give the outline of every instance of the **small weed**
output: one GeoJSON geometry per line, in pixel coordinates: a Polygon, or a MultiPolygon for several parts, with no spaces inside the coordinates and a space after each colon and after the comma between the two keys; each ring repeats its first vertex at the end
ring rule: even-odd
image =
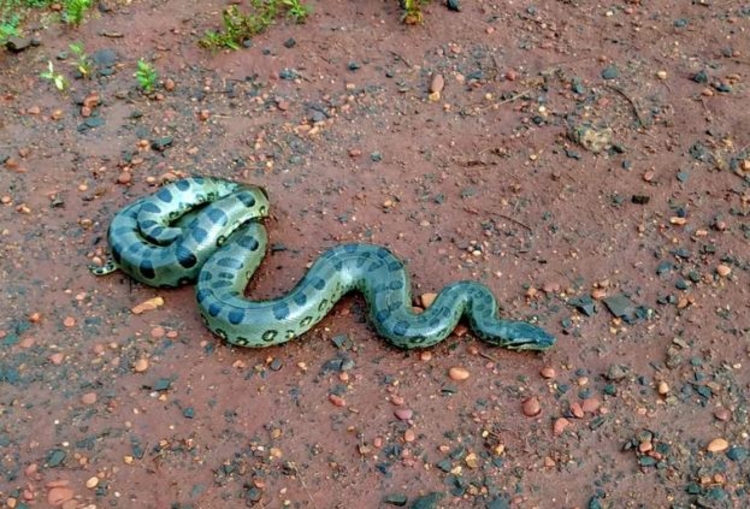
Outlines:
{"type": "Polygon", "coordinates": [[[63,0],[63,20],[67,23],[76,26],[80,25],[86,12],[91,6],[92,0],[63,0]]]}
{"type": "Polygon", "coordinates": [[[85,78],[91,78],[93,66],[90,57],[85,52],[83,46],[80,42],[76,43],[70,44],[69,48],[76,58],[76,60],[73,64],[81,75],[85,78]]]}
{"type": "Polygon", "coordinates": [[[137,63],[137,69],[134,76],[143,91],[148,94],[153,92],[158,78],[158,74],[152,65],[141,58],[137,63]]]}
{"type": "Polygon", "coordinates": [[[48,70],[40,74],[40,77],[53,83],[58,90],[62,92],[67,89],[68,83],[67,79],[61,74],[55,72],[54,65],[52,61],[48,61],[48,70]]]}
{"type": "Polygon", "coordinates": [[[279,15],[282,10],[286,12],[289,17],[297,23],[303,23],[310,14],[311,9],[299,0],[251,0],[252,11],[248,13],[242,13],[237,6],[231,6],[223,11],[223,28],[220,32],[208,30],[198,43],[202,46],[208,48],[219,48],[223,47],[235,50],[240,48],[246,41],[263,32],[270,26],[279,15]]]}
{"type": "Polygon", "coordinates": [[[404,24],[414,25],[423,23],[423,15],[421,11],[421,0],[402,0],[402,5],[404,12],[401,19],[404,24]]]}
{"type": "Polygon", "coordinates": [[[302,4],[300,0],[280,0],[282,4],[287,10],[287,16],[295,22],[295,23],[300,24],[304,23],[312,11],[310,6],[302,4]]]}

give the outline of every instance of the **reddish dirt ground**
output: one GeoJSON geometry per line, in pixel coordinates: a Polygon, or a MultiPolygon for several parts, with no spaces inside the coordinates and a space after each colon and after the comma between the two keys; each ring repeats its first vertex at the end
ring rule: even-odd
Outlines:
{"type": "Polygon", "coordinates": [[[212,53],[197,46],[200,35],[219,24],[222,3],[166,0],[115,5],[93,11],[79,30],[33,18],[25,29],[42,43],[19,53],[0,53],[0,239],[0,270],[4,293],[0,326],[0,502],[6,507],[106,508],[338,507],[636,508],[747,508],[749,497],[750,211],[750,5],[739,1],[552,2],[468,2],[456,13],[437,3],[426,6],[424,26],[403,27],[397,2],[317,0],[306,25],[279,22],[241,51],[212,53]],[[95,279],[86,266],[106,254],[105,228],[118,208],[152,191],[163,176],[199,174],[221,176],[266,186],[272,199],[273,217],[266,222],[273,247],[251,285],[251,295],[265,297],[288,291],[320,252],[343,241],[382,243],[408,262],[416,296],[468,277],[489,284],[508,317],[535,321],[559,339],[554,348],[542,354],[494,349],[460,332],[426,353],[396,351],[372,333],[361,297],[346,297],[329,317],[299,341],[267,350],[232,349],[206,331],[197,312],[192,287],[167,292],[142,286],[119,274],[95,279]],[[72,61],[57,58],[78,40],[90,55],[115,57],[90,80],[74,79],[72,61]],[[133,76],[139,58],[152,61],[161,78],[156,95],[142,95],[133,76]],[[72,83],[64,94],[39,77],[49,59],[72,83]],[[133,315],[132,307],[159,295],[165,302],[155,310],[133,315]],[[468,380],[453,381],[447,371],[457,365],[469,371],[468,380]]]}

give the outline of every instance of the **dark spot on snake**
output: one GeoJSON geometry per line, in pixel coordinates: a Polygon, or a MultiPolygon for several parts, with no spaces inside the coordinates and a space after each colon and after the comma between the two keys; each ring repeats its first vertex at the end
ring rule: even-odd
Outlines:
{"type": "Polygon", "coordinates": [[[343,263],[341,260],[337,260],[333,262],[333,266],[334,270],[339,271],[341,271],[343,267],[343,263]]]}
{"type": "Polygon", "coordinates": [[[302,327],[306,327],[309,326],[313,319],[313,317],[311,316],[305,316],[300,322],[302,327]]]}
{"type": "Polygon", "coordinates": [[[315,276],[311,279],[311,283],[313,287],[317,290],[322,290],[325,286],[325,280],[319,277],[315,276]]]}
{"type": "Polygon", "coordinates": [[[262,340],[265,342],[269,343],[273,341],[277,335],[277,331],[273,330],[266,330],[262,335],[262,340]]]}
{"type": "MultiPolygon", "coordinates": [[[[226,279],[220,279],[222,280],[217,280],[212,282],[211,284],[211,288],[215,290],[222,289],[232,286],[233,282],[232,280],[226,279]]],[[[206,271],[201,271],[204,272],[206,271]]]]}
{"type": "Polygon", "coordinates": [[[243,265],[241,261],[237,259],[228,257],[223,257],[215,262],[216,266],[224,268],[233,269],[237,270],[241,269],[243,265]]]}
{"type": "Polygon", "coordinates": [[[366,271],[369,272],[374,272],[381,268],[383,266],[383,262],[378,260],[379,261],[374,261],[367,267],[366,271]]]}
{"type": "Polygon", "coordinates": [[[168,188],[162,188],[157,192],[155,196],[162,201],[166,203],[170,203],[173,199],[173,196],[171,192],[168,188]]]}
{"type": "Polygon", "coordinates": [[[228,217],[225,212],[217,208],[209,208],[206,212],[207,216],[214,224],[223,225],[227,224],[228,220],[228,217]]]}
{"type": "Polygon", "coordinates": [[[291,330],[287,330],[285,334],[287,341],[293,339],[296,335],[295,331],[291,330]]]}
{"type": "Polygon", "coordinates": [[[129,245],[126,250],[123,251],[132,254],[138,254],[143,251],[144,248],[142,244],[136,243],[132,243],[134,244],[129,245]]]}
{"type": "Polygon", "coordinates": [[[378,310],[374,317],[374,321],[380,324],[384,323],[391,315],[391,311],[388,309],[381,309],[379,310],[378,310]]]}
{"type": "Polygon", "coordinates": [[[246,207],[250,208],[255,206],[256,200],[254,196],[249,192],[244,192],[236,194],[240,200],[246,207]]]}
{"type": "Polygon", "coordinates": [[[426,338],[424,336],[418,335],[410,338],[411,343],[419,345],[424,343],[426,338]]]}
{"type": "Polygon", "coordinates": [[[302,306],[307,302],[307,298],[305,294],[302,292],[297,292],[293,297],[292,299],[296,305],[301,306],[302,306]]]}
{"type": "Polygon", "coordinates": [[[186,179],[182,179],[184,180],[179,180],[175,182],[175,186],[178,190],[183,191],[185,191],[189,189],[190,185],[190,181],[186,179]]]}
{"type": "Polygon", "coordinates": [[[150,229],[155,227],[159,225],[156,221],[152,220],[148,219],[150,220],[145,220],[140,222],[140,227],[141,231],[150,229]]]}
{"type": "Polygon", "coordinates": [[[391,312],[397,311],[397,310],[401,309],[404,305],[403,301],[399,299],[395,299],[389,303],[387,309],[391,312]]]}
{"type": "Polygon", "coordinates": [[[202,270],[199,274],[199,281],[204,282],[212,281],[213,275],[210,271],[206,270],[202,270]]]}
{"type": "Polygon", "coordinates": [[[244,312],[240,310],[232,310],[228,312],[227,317],[228,320],[231,324],[236,325],[242,322],[244,318],[244,312]]]}
{"type": "Polygon", "coordinates": [[[290,312],[289,307],[285,302],[280,302],[273,306],[272,312],[276,320],[283,320],[288,317],[290,312]]]}
{"type": "Polygon", "coordinates": [[[218,303],[214,302],[211,302],[208,307],[207,311],[211,317],[217,317],[221,311],[221,307],[218,303]]]}
{"type": "Polygon", "coordinates": [[[210,293],[210,291],[204,289],[200,289],[196,291],[196,298],[198,303],[201,303],[210,293]]]}
{"type": "Polygon", "coordinates": [[[328,305],[328,299],[322,299],[319,304],[318,309],[318,311],[324,311],[325,309],[328,305]]]}
{"type": "Polygon", "coordinates": [[[258,241],[254,236],[250,235],[243,235],[237,240],[237,244],[242,247],[251,251],[257,251],[260,245],[258,241]]]}
{"type": "Polygon", "coordinates": [[[228,280],[233,280],[235,276],[235,274],[231,272],[223,271],[219,271],[221,272],[215,273],[215,274],[217,278],[228,280]]]}
{"type": "Polygon", "coordinates": [[[145,212],[153,214],[160,214],[161,212],[161,208],[151,201],[146,201],[141,205],[139,213],[140,212],[145,212]]]}
{"type": "Polygon", "coordinates": [[[376,256],[382,259],[393,257],[390,251],[382,247],[377,247],[375,253],[376,256]]]}
{"type": "Polygon", "coordinates": [[[400,279],[399,279],[391,281],[388,285],[389,289],[392,290],[399,290],[403,288],[404,288],[404,281],[400,279]]]}
{"type": "Polygon", "coordinates": [[[224,340],[227,340],[227,334],[221,329],[216,328],[215,331],[216,335],[217,335],[224,340]]]}
{"type": "Polygon", "coordinates": [[[120,227],[119,227],[112,232],[111,231],[110,237],[114,236],[117,237],[121,237],[127,235],[133,230],[131,227],[124,226],[120,227]]]}
{"type": "MultiPolygon", "coordinates": [[[[149,236],[152,238],[156,238],[160,237],[163,233],[164,232],[164,228],[160,226],[157,226],[151,231],[149,236]]],[[[147,227],[142,226],[142,230],[147,227]]],[[[155,221],[154,224],[156,224],[155,221]]]]}
{"type": "Polygon", "coordinates": [[[206,240],[208,236],[208,232],[203,228],[195,226],[190,230],[191,235],[198,243],[202,243],[206,240]]]}
{"type": "Polygon", "coordinates": [[[343,246],[342,247],[345,253],[352,254],[357,252],[359,246],[355,244],[347,244],[343,246]]]}
{"type": "Polygon", "coordinates": [[[250,340],[246,338],[238,336],[237,338],[236,336],[234,343],[240,346],[247,346],[250,342],[250,340]]]}
{"type": "Polygon", "coordinates": [[[179,211],[170,211],[168,215],[170,220],[173,221],[177,219],[181,215],[179,211]]]}
{"type": "Polygon", "coordinates": [[[112,245],[110,249],[113,260],[118,264],[120,263],[122,258],[119,246],[115,245],[112,245]]]}
{"type": "Polygon", "coordinates": [[[401,337],[405,336],[408,331],[409,327],[409,326],[408,322],[402,320],[400,321],[399,321],[394,325],[393,330],[394,335],[401,337]]]}
{"type": "Polygon", "coordinates": [[[191,251],[181,245],[177,247],[175,254],[180,265],[184,268],[188,269],[194,267],[198,261],[195,255],[191,251]]]}
{"type": "Polygon", "coordinates": [[[399,261],[394,259],[389,262],[388,263],[388,267],[389,271],[394,272],[402,269],[403,267],[402,263],[399,261]]]}
{"type": "Polygon", "coordinates": [[[148,259],[145,259],[140,262],[139,271],[142,276],[147,279],[152,279],[156,276],[152,262],[148,259]]]}

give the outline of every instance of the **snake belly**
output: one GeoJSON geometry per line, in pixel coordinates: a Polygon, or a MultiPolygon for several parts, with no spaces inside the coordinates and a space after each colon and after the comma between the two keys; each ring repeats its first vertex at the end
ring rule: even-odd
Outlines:
{"type": "Polygon", "coordinates": [[[95,275],[103,275],[119,269],[138,281],[154,287],[171,288],[194,282],[205,261],[221,245],[243,224],[267,216],[269,204],[266,193],[262,188],[244,185],[224,179],[205,177],[192,177],[167,184],[154,194],[138,200],[119,211],[112,220],[107,233],[112,259],[107,265],[90,269],[95,275]]]}
{"type": "Polygon", "coordinates": [[[362,293],[368,305],[370,321],[379,334],[396,347],[404,349],[425,348],[437,344],[449,335],[462,317],[466,317],[474,333],[482,340],[493,345],[520,350],[546,350],[555,343],[555,338],[542,329],[526,322],[503,320],[498,317],[496,300],[488,287],[472,281],[461,281],[448,285],[441,291],[432,305],[419,314],[413,312],[409,278],[402,262],[384,247],[367,244],[346,244],[332,248],[319,257],[300,281],[288,294],[272,300],[250,301],[243,296],[248,282],[264,257],[267,240],[266,228],[256,222],[251,222],[238,231],[234,239],[217,250],[207,261],[200,272],[196,289],[196,295],[201,315],[210,330],[231,344],[246,347],[265,347],[284,343],[305,333],[322,320],[343,295],[355,290],[362,293]]]}

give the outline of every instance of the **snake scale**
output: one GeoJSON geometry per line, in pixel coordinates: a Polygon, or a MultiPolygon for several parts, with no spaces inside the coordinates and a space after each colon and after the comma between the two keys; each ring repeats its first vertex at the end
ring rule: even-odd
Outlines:
{"type": "Polygon", "coordinates": [[[460,281],[446,286],[431,305],[421,313],[413,312],[410,283],[403,262],[384,247],[361,243],[338,245],[321,255],[295,287],[288,294],[272,300],[250,301],[243,296],[247,283],[264,258],[267,244],[267,231],[260,221],[268,215],[269,199],[263,188],[212,177],[192,177],[169,183],[153,194],[137,200],[119,211],[112,220],[107,235],[112,258],[104,267],[92,267],[93,274],[104,275],[119,269],[142,283],[155,287],[170,288],[196,282],[196,298],[201,315],[210,331],[232,344],[247,347],[265,347],[284,343],[305,333],[321,321],[343,295],[355,290],[363,294],[368,305],[370,321],[379,334],[397,347],[406,349],[430,347],[445,339],[464,316],[477,336],[489,344],[520,350],[546,350],[555,343],[555,338],[540,328],[522,321],[512,321],[498,318],[496,299],[487,287],[472,281],[460,281]]]}

